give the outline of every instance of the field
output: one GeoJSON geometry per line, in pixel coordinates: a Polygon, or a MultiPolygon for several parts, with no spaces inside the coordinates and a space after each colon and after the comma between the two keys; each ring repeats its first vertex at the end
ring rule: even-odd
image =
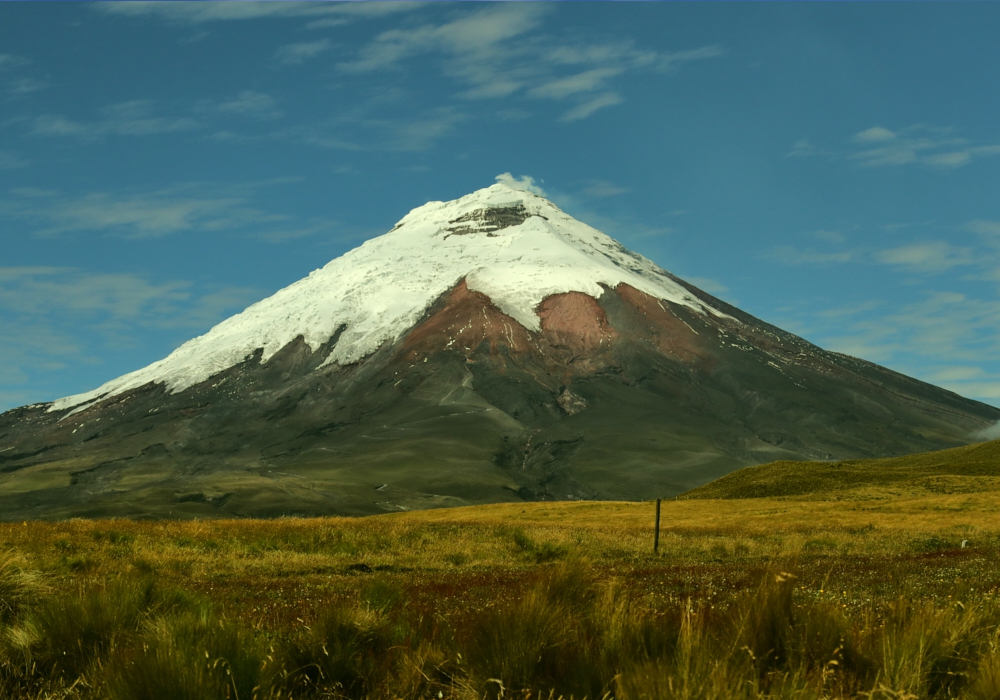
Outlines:
{"type": "Polygon", "coordinates": [[[509,697],[645,698],[1000,697],[1000,493],[914,493],[835,500],[804,498],[664,501],[659,554],[652,553],[654,503],[579,502],[515,504],[403,513],[368,518],[186,521],[77,521],[0,524],[0,697],[54,698],[509,697]]]}

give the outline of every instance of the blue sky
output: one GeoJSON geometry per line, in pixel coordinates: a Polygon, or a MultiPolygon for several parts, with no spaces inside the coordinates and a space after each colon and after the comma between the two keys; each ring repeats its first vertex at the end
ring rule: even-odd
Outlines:
{"type": "Polygon", "coordinates": [[[490,184],[500,172],[530,177],[561,207],[728,302],[827,348],[852,354],[1000,406],[1000,3],[577,3],[361,4],[225,3],[0,3],[0,409],[77,393],[163,357],[176,346],[377,234],[426,200],[449,200],[490,184]]]}

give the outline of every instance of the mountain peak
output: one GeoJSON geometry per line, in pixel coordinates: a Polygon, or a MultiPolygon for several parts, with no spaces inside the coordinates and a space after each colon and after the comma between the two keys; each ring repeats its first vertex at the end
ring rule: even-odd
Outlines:
{"type": "Polygon", "coordinates": [[[743,465],[779,459],[838,459],[894,455],[964,444],[1000,417],[1000,411],[855,358],[829,352],[710,297],[533,193],[502,182],[450,202],[432,202],[413,210],[392,228],[178,348],[164,359],[75,397],[0,414],[0,518],[195,514],[208,515],[354,514],[522,499],[645,498],[676,494],[743,465]]]}
{"type": "Polygon", "coordinates": [[[556,213],[567,216],[551,202],[541,196],[526,190],[516,188],[508,184],[500,182],[473,192],[451,201],[432,201],[414,209],[399,221],[393,230],[405,225],[437,224],[443,226],[463,217],[471,216],[474,212],[501,209],[521,209],[529,215],[540,215],[544,217],[546,213],[556,213]]]}
{"type": "Polygon", "coordinates": [[[601,232],[571,217],[541,196],[499,182],[453,201],[428,203],[409,212],[389,233],[369,240],[306,277],[217,325],[204,335],[187,342],[163,360],[111,381],[96,390],[55,401],[52,411],[78,407],[150,383],[163,384],[172,392],[182,391],[242,361],[260,349],[263,363],[299,336],[315,352],[341,330],[340,338],[324,362],[344,365],[358,362],[387,342],[395,342],[415,324],[435,301],[464,280],[469,290],[484,294],[503,312],[532,332],[541,328],[537,308],[549,296],[576,291],[597,299],[606,288],[625,283],[655,298],[715,314],[721,313],[703,304],[664,270],[601,232]]]}

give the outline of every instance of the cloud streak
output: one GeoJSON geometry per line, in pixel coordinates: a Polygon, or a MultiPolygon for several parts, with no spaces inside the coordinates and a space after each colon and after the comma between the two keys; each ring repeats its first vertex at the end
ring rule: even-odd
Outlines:
{"type": "Polygon", "coordinates": [[[423,56],[440,56],[444,74],[463,86],[457,97],[473,100],[505,99],[517,96],[541,100],[577,102],[559,117],[568,122],[584,119],[601,109],[623,103],[621,95],[610,87],[612,82],[628,73],[642,70],[665,73],[674,71],[684,64],[724,56],[723,48],[715,45],[670,53],[636,48],[632,42],[566,43],[543,33],[543,19],[550,8],[534,3],[502,3],[469,11],[446,21],[381,32],[352,60],[339,63],[339,69],[349,74],[405,70],[407,63],[423,56]]]}
{"type": "Polygon", "coordinates": [[[279,108],[276,100],[268,94],[250,90],[244,90],[234,97],[216,102],[207,101],[202,103],[200,108],[204,111],[208,111],[224,115],[234,115],[250,117],[257,119],[268,120],[277,119],[283,116],[283,111],[279,108]]]}
{"type": "Polygon", "coordinates": [[[306,18],[312,20],[311,24],[313,28],[335,26],[360,19],[410,11],[419,7],[420,3],[395,2],[379,3],[350,2],[344,3],[286,2],[122,2],[90,5],[90,9],[107,14],[139,18],[153,18],[176,24],[199,25],[214,22],[220,22],[306,18]]]}
{"type": "Polygon", "coordinates": [[[291,217],[266,212],[248,205],[253,186],[221,188],[201,183],[189,184],[146,193],[120,194],[97,192],[76,196],[64,196],[59,193],[21,189],[12,191],[12,197],[0,203],[0,211],[11,217],[30,222],[36,227],[36,235],[51,236],[80,232],[95,232],[137,239],[154,238],[185,232],[217,232],[239,230],[251,234],[263,227],[286,226],[292,221],[291,217]]]}
{"type": "Polygon", "coordinates": [[[981,159],[1000,155],[1000,144],[977,143],[955,135],[955,129],[933,127],[926,125],[916,125],[894,131],[881,126],[873,126],[854,134],[848,141],[848,150],[819,149],[806,138],[797,142],[787,156],[804,157],[821,155],[854,162],[860,168],[877,168],[919,166],[941,170],[956,169],[981,159]]]}
{"type": "Polygon", "coordinates": [[[203,128],[203,124],[186,117],[167,117],[155,116],[153,112],[153,102],[149,100],[132,100],[109,105],[101,110],[101,118],[91,122],[79,122],[61,115],[47,114],[35,118],[32,122],[30,133],[37,136],[58,137],[75,137],[85,139],[96,139],[112,135],[127,136],[143,136],[166,133],[190,131],[203,128]]]}
{"type": "Polygon", "coordinates": [[[275,54],[275,58],[281,65],[295,65],[304,63],[306,60],[313,59],[331,49],[333,45],[328,39],[323,39],[310,42],[293,43],[279,48],[275,54]]]}

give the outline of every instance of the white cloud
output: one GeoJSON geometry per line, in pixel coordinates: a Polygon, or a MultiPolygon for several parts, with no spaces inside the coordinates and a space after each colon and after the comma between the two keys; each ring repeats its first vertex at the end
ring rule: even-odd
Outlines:
{"type": "Polygon", "coordinates": [[[387,117],[382,115],[392,112],[386,106],[402,100],[404,95],[388,91],[364,103],[356,105],[346,112],[321,124],[288,127],[275,132],[271,137],[335,150],[404,152],[414,152],[426,150],[451,133],[455,126],[468,118],[466,114],[448,106],[424,111],[412,111],[405,117],[387,117]]]}
{"type": "Polygon", "coordinates": [[[309,59],[311,59],[331,49],[333,45],[327,38],[315,41],[289,44],[278,49],[275,55],[276,60],[283,65],[287,65],[300,64],[309,59]]]}
{"type": "Polygon", "coordinates": [[[996,236],[1000,236],[1000,221],[976,220],[969,222],[966,226],[967,229],[973,232],[981,235],[996,236]]]}
{"type": "Polygon", "coordinates": [[[0,170],[17,169],[28,165],[28,161],[24,160],[13,153],[6,151],[0,151],[0,170]]]}
{"type": "Polygon", "coordinates": [[[508,99],[518,94],[534,98],[556,100],[579,99],[581,103],[563,114],[562,121],[572,121],[585,118],[602,108],[623,102],[619,94],[608,89],[610,81],[630,71],[644,70],[665,72],[674,70],[682,64],[724,55],[722,48],[716,45],[671,53],[636,48],[632,42],[567,43],[541,33],[541,20],[550,8],[543,3],[500,3],[477,8],[445,22],[383,32],[364,48],[356,59],[338,64],[342,71],[355,73],[405,69],[407,62],[420,54],[438,54],[442,56],[444,73],[465,86],[458,96],[467,99],[508,99]],[[597,90],[604,93],[596,97],[589,96],[597,90]]]}
{"type": "Polygon", "coordinates": [[[60,115],[42,115],[33,119],[31,134],[45,136],[59,136],[85,138],[97,138],[110,135],[125,135],[136,136],[195,130],[204,126],[197,121],[184,117],[159,117],[153,115],[153,102],[148,100],[133,100],[110,105],[101,110],[102,119],[87,123],[75,121],[60,115]]]}
{"type": "Polygon", "coordinates": [[[613,106],[622,103],[622,98],[614,92],[608,92],[581,104],[567,111],[560,117],[559,121],[568,122],[580,120],[588,117],[596,111],[605,107],[613,106]]]}
{"type": "Polygon", "coordinates": [[[840,232],[827,230],[816,230],[811,233],[810,236],[815,239],[829,243],[842,243],[846,240],[844,235],[840,232]]]}
{"type": "Polygon", "coordinates": [[[872,168],[914,166],[923,166],[938,169],[953,169],[967,165],[978,159],[1000,155],[1000,144],[976,145],[968,139],[956,136],[954,129],[919,124],[893,131],[881,126],[875,126],[854,134],[848,141],[849,150],[827,150],[818,148],[807,139],[796,142],[787,156],[804,157],[821,155],[836,159],[846,159],[855,162],[859,167],[872,168]]]}
{"type": "Polygon", "coordinates": [[[782,263],[790,265],[846,263],[857,258],[857,251],[846,251],[826,252],[809,249],[802,249],[792,246],[778,246],[764,256],[782,263]]]}
{"type": "MultiPolygon", "coordinates": [[[[832,348],[877,361],[892,361],[899,366],[908,357],[930,358],[940,365],[966,364],[977,367],[984,359],[1000,356],[1000,300],[978,299],[957,292],[929,292],[921,300],[902,306],[895,311],[857,320],[852,324],[849,335],[830,338],[825,342],[832,348]]],[[[933,381],[933,370],[927,370],[928,379],[933,381]]]]}
{"type": "Polygon", "coordinates": [[[794,144],[792,150],[785,155],[791,157],[802,157],[816,155],[817,153],[817,148],[807,139],[801,139],[794,144]]]}
{"type": "Polygon", "coordinates": [[[972,156],[971,151],[957,151],[954,152],[934,154],[926,157],[924,162],[931,165],[936,166],[952,168],[967,164],[972,160],[972,156]]]}
{"type": "Polygon", "coordinates": [[[593,180],[583,190],[583,194],[593,197],[603,198],[615,196],[628,192],[629,190],[606,181],[600,180],[593,180]]]}
{"type": "Polygon", "coordinates": [[[456,66],[458,72],[463,73],[474,82],[482,82],[482,70],[490,73],[488,63],[494,61],[502,61],[513,48],[506,43],[537,26],[545,8],[534,4],[500,4],[469,13],[457,19],[438,25],[427,24],[411,29],[396,29],[383,32],[363,50],[359,59],[341,64],[342,69],[354,72],[366,72],[394,67],[404,60],[418,53],[444,52],[460,58],[468,64],[464,67],[456,66]],[[468,65],[470,60],[475,66],[468,65]]]}
{"type": "MultiPolygon", "coordinates": [[[[227,311],[239,310],[260,297],[261,291],[245,287],[229,287],[205,291],[199,294],[191,282],[179,280],[153,282],[142,276],[129,273],[95,273],[73,268],[15,267],[0,269],[0,314],[26,316],[39,320],[54,317],[84,314],[102,315],[108,324],[126,323],[145,328],[203,328],[220,320],[219,315],[227,311]]],[[[78,346],[71,342],[65,352],[72,352],[78,346]]]]}
{"type": "Polygon", "coordinates": [[[496,182],[506,185],[517,190],[530,192],[539,196],[544,197],[548,196],[538,183],[536,183],[533,177],[527,175],[523,175],[519,178],[514,178],[510,172],[506,172],[500,174],[495,177],[496,182]]]}
{"type": "Polygon", "coordinates": [[[288,221],[290,217],[266,213],[248,205],[251,188],[217,188],[197,183],[152,192],[124,195],[97,192],[81,196],[65,197],[54,193],[14,191],[15,198],[0,203],[0,210],[9,216],[32,222],[38,235],[48,236],[80,231],[101,232],[131,238],[152,238],[187,231],[211,232],[236,229],[244,229],[251,233],[257,227],[288,221]]]}
{"type": "Polygon", "coordinates": [[[234,114],[262,119],[274,119],[282,117],[284,113],[278,108],[276,100],[269,95],[251,90],[244,90],[234,98],[216,103],[212,108],[216,112],[224,114],[234,114]]]}
{"type": "Polygon", "coordinates": [[[624,71],[620,68],[599,68],[574,75],[553,80],[533,88],[527,92],[528,96],[555,99],[561,99],[579,92],[589,92],[602,87],[609,78],[619,75],[624,71]]]}
{"type": "Polygon", "coordinates": [[[972,250],[967,248],[958,248],[942,241],[926,241],[879,252],[876,256],[879,261],[891,265],[909,268],[916,271],[925,272],[940,272],[956,266],[973,264],[976,260],[972,250]]]}
{"type": "Polygon", "coordinates": [[[0,54],[0,71],[8,70],[19,67],[25,66],[31,63],[29,59],[19,56],[11,54],[0,54]]]}
{"type": "Polygon", "coordinates": [[[853,140],[857,142],[863,143],[882,142],[896,139],[897,135],[893,132],[885,128],[876,126],[855,134],[853,140]]]}
{"type": "Polygon", "coordinates": [[[860,145],[863,149],[849,154],[849,158],[856,161],[860,166],[870,168],[921,165],[942,169],[951,169],[966,165],[978,158],[1000,154],[1000,145],[975,146],[966,139],[954,136],[951,128],[935,128],[924,125],[916,125],[894,132],[882,127],[873,127],[854,135],[852,141],[860,145]]]}
{"type": "Polygon", "coordinates": [[[317,27],[346,23],[351,20],[409,11],[418,7],[420,3],[398,2],[372,3],[362,2],[329,3],[321,2],[288,2],[136,2],[94,3],[90,8],[104,13],[136,17],[153,17],[177,24],[199,24],[221,21],[247,21],[259,19],[298,18],[316,18],[310,26],[317,27]]]}
{"type": "Polygon", "coordinates": [[[680,64],[725,56],[725,51],[721,45],[711,45],[695,49],[675,52],[665,54],[659,57],[659,67],[664,70],[673,70],[680,64]]]}
{"type": "Polygon", "coordinates": [[[27,95],[46,89],[49,85],[47,82],[28,77],[24,77],[16,80],[9,84],[8,91],[12,96],[19,97],[27,95]]]}
{"type": "Polygon", "coordinates": [[[387,134],[380,148],[392,151],[422,151],[431,147],[437,141],[451,132],[455,125],[466,119],[466,115],[451,108],[442,107],[424,115],[415,117],[411,120],[374,120],[368,125],[382,129],[387,134]]]}

